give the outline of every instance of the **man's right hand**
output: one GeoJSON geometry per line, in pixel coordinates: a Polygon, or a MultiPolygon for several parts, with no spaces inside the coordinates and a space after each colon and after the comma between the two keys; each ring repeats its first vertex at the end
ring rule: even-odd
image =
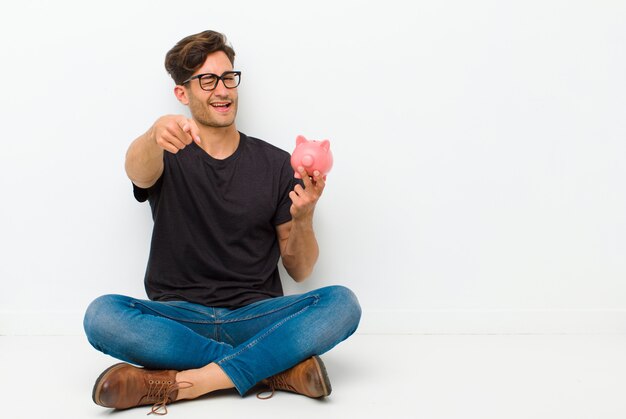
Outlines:
{"type": "Polygon", "coordinates": [[[200,144],[199,130],[195,121],[182,115],[167,115],[158,119],[149,130],[135,140],[130,146],[126,155],[125,169],[128,176],[135,185],[142,188],[147,188],[155,184],[164,170],[163,161],[163,152],[166,151],[175,154],[193,141],[200,144]]]}
{"type": "Polygon", "coordinates": [[[150,134],[151,139],[162,149],[174,154],[181,150],[194,141],[199,145],[201,142],[198,126],[194,120],[181,115],[166,115],[159,118],[152,126],[150,134]]]}

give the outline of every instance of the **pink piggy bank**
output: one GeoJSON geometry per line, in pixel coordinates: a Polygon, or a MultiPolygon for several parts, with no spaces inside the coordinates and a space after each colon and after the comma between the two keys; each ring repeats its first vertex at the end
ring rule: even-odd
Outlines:
{"type": "Polygon", "coordinates": [[[296,146],[291,157],[291,165],[295,172],[295,177],[301,180],[301,176],[297,169],[300,166],[304,167],[309,176],[313,176],[314,171],[318,170],[325,179],[326,174],[331,170],[333,163],[333,158],[330,149],[330,142],[327,140],[320,141],[312,140],[307,140],[304,136],[300,135],[296,139],[296,146]]]}

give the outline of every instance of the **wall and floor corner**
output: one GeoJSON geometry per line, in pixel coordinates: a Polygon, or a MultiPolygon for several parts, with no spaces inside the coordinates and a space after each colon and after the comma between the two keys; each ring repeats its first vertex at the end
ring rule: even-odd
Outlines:
{"type": "MultiPolygon", "coordinates": [[[[532,335],[605,335],[624,334],[624,324],[626,324],[626,310],[511,310],[507,309],[493,310],[377,310],[365,308],[357,334],[368,335],[532,335]]],[[[73,336],[82,335],[82,312],[3,312],[0,316],[0,336],[73,336]]]]}
{"type": "Polygon", "coordinates": [[[336,161],[315,217],[322,254],[313,278],[303,285],[285,284],[290,294],[329,284],[343,284],[355,290],[365,311],[360,333],[623,333],[626,325],[626,195],[624,191],[626,144],[626,57],[624,53],[626,4],[617,1],[575,2],[560,0],[512,2],[454,0],[405,2],[331,1],[300,4],[285,1],[237,2],[237,13],[214,13],[204,1],[177,2],[176,10],[196,10],[179,16],[168,2],[109,2],[102,6],[67,0],[52,3],[30,0],[3,4],[0,20],[3,138],[0,153],[0,282],[0,335],[80,334],[82,313],[92,299],[106,292],[145,296],[142,285],[151,227],[148,206],[135,203],[122,165],[127,145],[162,114],[187,112],[172,96],[172,84],[162,66],[164,53],[183,36],[209,28],[226,32],[237,53],[236,66],[243,71],[238,129],[292,151],[297,134],[330,139],[336,161]]]}

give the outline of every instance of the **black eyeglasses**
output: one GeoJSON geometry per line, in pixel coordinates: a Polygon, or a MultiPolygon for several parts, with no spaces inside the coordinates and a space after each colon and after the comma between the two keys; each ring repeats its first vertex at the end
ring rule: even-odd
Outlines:
{"type": "Polygon", "coordinates": [[[221,76],[211,73],[205,73],[196,75],[189,78],[182,83],[183,85],[195,79],[199,79],[199,84],[201,88],[206,91],[211,91],[215,89],[221,79],[226,88],[230,89],[235,88],[239,85],[241,77],[241,71],[225,71],[221,76]]]}

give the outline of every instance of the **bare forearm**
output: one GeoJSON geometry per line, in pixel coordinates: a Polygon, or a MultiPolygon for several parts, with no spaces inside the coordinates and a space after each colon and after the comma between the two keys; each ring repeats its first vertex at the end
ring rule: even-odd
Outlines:
{"type": "Polygon", "coordinates": [[[181,115],[166,115],[159,118],[146,133],[137,138],[128,149],[125,166],[128,177],[138,186],[145,188],[152,186],[163,173],[163,152],[166,151],[175,154],[194,141],[201,143],[198,128],[194,120],[181,115]]]}
{"type": "Polygon", "coordinates": [[[325,181],[319,172],[315,171],[312,178],[306,173],[304,167],[299,167],[298,169],[304,185],[296,184],[294,188],[289,194],[292,204],[290,210],[292,218],[290,222],[278,227],[278,234],[281,239],[281,255],[283,259],[283,264],[289,274],[295,281],[300,282],[307,278],[312,272],[319,255],[319,250],[313,227],[313,219],[315,206],[325,186],[325,181]]]}
{"type": "Polygon", "coordinates": [[[125,165],[126,173],[133,183],[140,187],[146,188],[153,185],[162,173],[163,169],[163,149],[157,145],[153,135],[153,127],[147,131],[147,132],[136,139],[130,146],[127,152],[125,165]]]}
{"type": "Polygon", "coordinates": [[[289,234],[282,257],[283,263],[288,273],[295,281],[300,282],[306,279],[312,272],[319,255],[319,249],[313,228],[312,220],[305,221],[292,221],[291,230],[289,234]]]}

